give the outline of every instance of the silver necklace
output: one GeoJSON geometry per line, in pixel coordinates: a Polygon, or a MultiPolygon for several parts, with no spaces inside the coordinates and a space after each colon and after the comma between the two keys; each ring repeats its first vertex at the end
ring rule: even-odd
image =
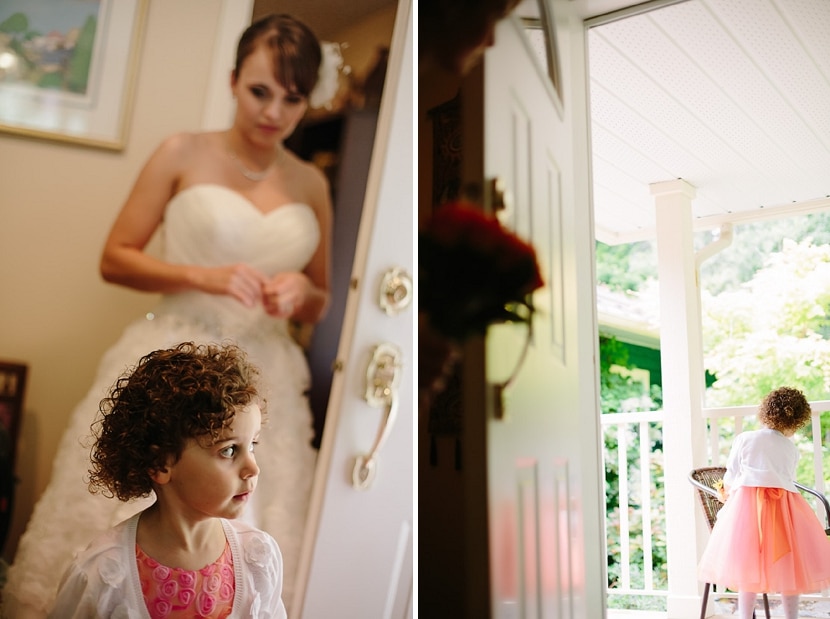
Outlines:
{"type": "Polygon", "coordinates": [[[284,147],[280,148],[274,160],[262,171],[255,171],[248,168],[244,164],[229,146],[228,150],[228,154],[241,173],[248,179],[254,182],[258,182],[270,175],[277,165],[282,159],[284,155],[284,147]]]}

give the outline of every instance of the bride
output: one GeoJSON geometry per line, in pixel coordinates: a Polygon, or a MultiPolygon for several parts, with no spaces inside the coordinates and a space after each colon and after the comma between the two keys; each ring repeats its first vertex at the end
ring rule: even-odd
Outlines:
{"type": "Polygon", "coordinates": [[[305,396],[310,377],[303,353],[289,335],[289,322],[316,323],[323,318],[329,301],[331,210],[329,186],[322,172],[282,147],[310,105],[321,106],[332,93],[337,69],[337,53],[324,47],[304,24],[289,15],[272,15],[252,24],[240,38],[230,84],[237,105],[233,125],[225,131],[174,135],[165,140],[145,163],[105,242],[100,270],[107,281],[140,290],[163,293],[161,301],[151,314],[131,324],[102,358],[93,386],[72,414],[54,462],[51,481],[35,508],[20,543],[2,597],[6,617],[43,617],[51,610],[60,578],[75,552],[85,547],[95,535],[145,508],[152,499],[125,504],[88,492],[85,481],[90,462],[86,442],[101,397],[128,365],[148,352],[185,341],[238,343],[261,370],[268,414],[256,454],[261,473],[255,503],[248,511],[252,524],[269,532],[281,547],[285,568],[284,601],[290,603],[315,463],[311,414],[305,396]],[[164,255],[160,259],[144,251],[149,241],[160,227],[164,255]]]}

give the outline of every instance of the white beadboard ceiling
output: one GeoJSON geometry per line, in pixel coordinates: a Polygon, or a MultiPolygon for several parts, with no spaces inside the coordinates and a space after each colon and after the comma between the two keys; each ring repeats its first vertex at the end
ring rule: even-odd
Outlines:
{"type": "Polygon", "coordinates": [[[597,239],[610,244],[653,238],[655,222],[651,183],[681,178],[697,188],[693,208],[697,227],[705,228],[760,215],[772,216],[795,208],[805,212],[830,206],[830,0],[689,0],[590,28],[588,32],[595,218],[597,239]]]}

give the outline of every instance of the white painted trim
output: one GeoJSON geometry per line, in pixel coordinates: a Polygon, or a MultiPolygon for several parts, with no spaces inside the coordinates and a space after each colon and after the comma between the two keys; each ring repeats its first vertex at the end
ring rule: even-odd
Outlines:
{"type": "MultiPolygon", "coordinates": [[[[748,406],[714,407],[710,408],[704,408],[702,412],[703,418],[730,418],[740,416],[754,416],[758,410],[758,405],[750,405],[748,406]]],[[[810,406],[813,413],[818,413],[830,411],[830,400],[821,400],[819,401],[811,401],[810,406]]]]}
{"type": "Polygon", "coordinates": [[[202,130],[215,130],[226,129],[233,121],[234,104],[230,89],[230,75],[235,57],[235,52],[238,40],[245,28],[250,25],[254,0],[223,0],[218,21],[208,84],[206,91],[201,126],[202,130]]]}
{"type": "MultiPolygon", "coordinates": [[[[717,228],[727,224],[740,225],[766,220],[805,215],[830,209],[830,196],[811,200],[771,206],[752,210],[701,217],[694,219],[692,225],[695,232],[717,228]]],[[[596,239],[608,245],[616,245],[656,239],[656,228],[645,228],[626,233],[617,233],[598,228],[596,232],[596,239]]]]}

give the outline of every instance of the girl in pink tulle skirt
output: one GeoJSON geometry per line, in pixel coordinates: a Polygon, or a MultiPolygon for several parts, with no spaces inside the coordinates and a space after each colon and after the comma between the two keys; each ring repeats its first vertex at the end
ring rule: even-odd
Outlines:
{"type": "Polygon", "coordinates": [[[793,483],[799,454],[790,437],[810,420],[811,411],[805,396],[797,389],[782,387],[768,394],[759,408],[758,419],[765,428],[742,433],[735,439],[728,458],[722,496],[725,503],[719,514],[708,543],[700,561],[698,573],[701,581],[713,583],[738,591],[738,613],[741,619],[750,619],[758,592],[781,593],[786,619],[796,619],[799,594],[820,591],[830,586],[830,543],[818,518],[793,483]]]}

